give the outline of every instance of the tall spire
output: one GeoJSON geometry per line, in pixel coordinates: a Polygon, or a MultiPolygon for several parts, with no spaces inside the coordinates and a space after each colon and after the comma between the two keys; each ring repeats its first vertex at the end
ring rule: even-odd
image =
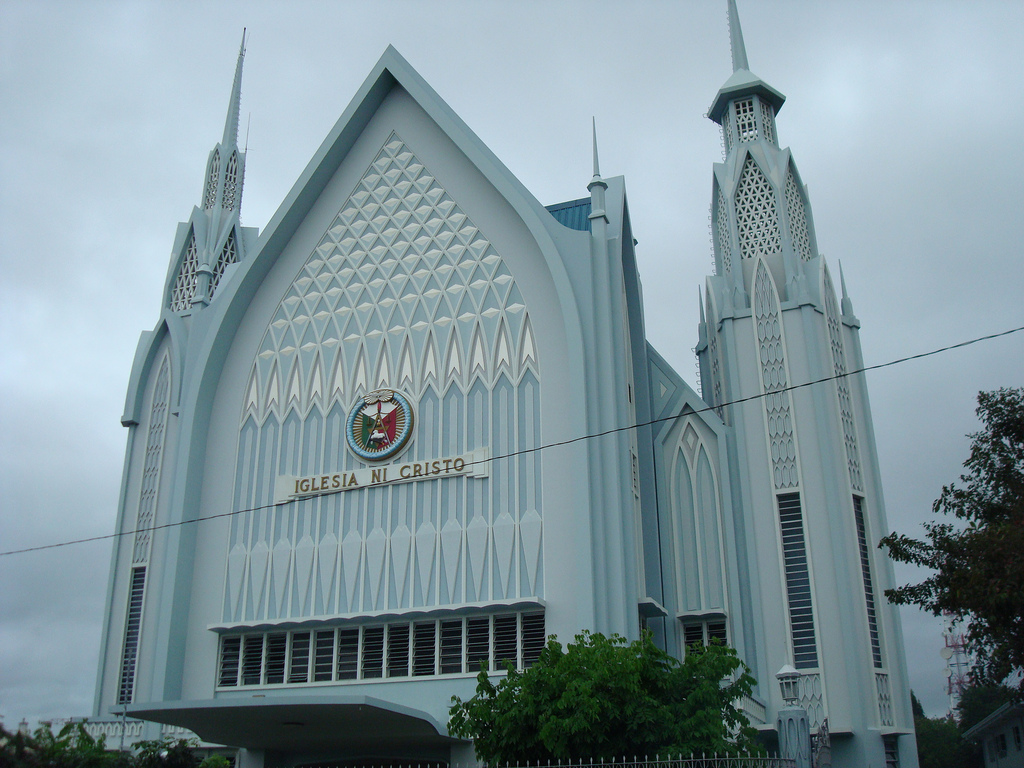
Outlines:
{"type": "Polygon", "coordinates": [[[748,95],[757,95],[777,112],[785,101],[785,96],[780,92],[766,83],[750,71],[735,0],[727,0],[728,16],[733,72],[730,77],[719,90],[713,103],[708,111],[707,116],[715,122],[721,124],[730,102],[748,95]]]}
{"type": "Polygon", "coordinates": [[[599,161],[597,140],[596,131],[596,117],[592,117],[592,130],[593,152],[593,168],[594,172],[593,177],[595,179],[600,179],[599,161]]]}
{"type": "Polygon", "coordinates": [[[245,50],[245,39],[246,31],[244,28],[236,66],[230,100],[221,145],[225,147],[237,145],[237,140],[239,119],[240,97],[241,80],[245,50]]]}
{"type": "Polygon", "coordinates": [[[739,70],[749,70],[748,62],[737,9],[735,0],[728,0],[728,14],[733,70],[735,72],[739,70]]]}

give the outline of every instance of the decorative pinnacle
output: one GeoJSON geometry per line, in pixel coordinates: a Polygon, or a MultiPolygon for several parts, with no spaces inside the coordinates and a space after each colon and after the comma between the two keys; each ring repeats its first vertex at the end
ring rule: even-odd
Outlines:
{"type": "Polygon", "coordinates": [[[596,118],[592,117],[593,154],[594,179],[600,179],[598,148],[596,132],[596,118]]]}
{"type": "Polygon", "coordinates": [[[245,37],[246,31],[244,28],[235,71],[232,89],[222,142],[222,146],[237,145],[240,99],[240,93],[242,70],[245,51],[245,37]]]}
{"type": "Polygon", "coordinates": [[[700,315],[700,323],[703,324],[706,322],[704,306],[703,301],[703,293],[699,288],[698,290],[699,309],[700,315]]]}
{"type": "Polygon", "coordinates": [[[734,72],[741,70],[749,70],[749,67],[737,9],[735,0],[728,0],[728,16],[732,58],[734,72]]]}

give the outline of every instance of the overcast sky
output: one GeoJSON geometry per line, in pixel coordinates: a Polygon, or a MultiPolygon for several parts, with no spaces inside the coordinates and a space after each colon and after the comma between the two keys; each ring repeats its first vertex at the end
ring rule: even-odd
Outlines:
{"type": "MultiPolygon", "coordinates": [[[[119,422],[136,342],[156,322],[176,224],[199,202],[207,154],[221,136],[241,29],[248,26],[240,142],[249,141],[242,216],[246,226],[263,227],[386,47],[391,42],[543,204],[583,197],[590,177],[590,119],[596,116],[604,176],[624,175],[636,235],[650,340],[694,387],[697,297],[711,263],[708,223],[712,163],[721,159],[720,131],[702,115],[731,71],[725,2],[332,2],[314,3],[53,2],[0,0],[0,515],[0,551],[108,534],[114,529],[126,434],[119,422]]],[[[777,123],[781,145],[790,147],[809,190],[819,249],[844,268],[868,366],[1024,325],[1024,68],[1019,54],[1024,2],[802,2],[739,0],[751,70],[788,96],[777,123]]],[[[90,713],[112,543],[101,541],[0,558],[0,711],[8,728],[20,720],[90,713]]],[[[867,374],[891,529],[917,534],[943,484],[957,478],[967,453],[977,390],[1024,385],[1024,332],[867,374]]],[[[945,713],[941,623],[913,608],[902,612],[912,686],[930,714],[945,713]]],[[[898,566],[898,580],[918,579],[920,574],[898,566]]]]}

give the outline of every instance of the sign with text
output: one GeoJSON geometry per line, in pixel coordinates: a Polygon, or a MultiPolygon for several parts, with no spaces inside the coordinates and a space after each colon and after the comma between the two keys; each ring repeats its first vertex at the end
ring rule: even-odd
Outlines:
{"type": "Polygon", "coordinates": [[[275,488],[275,502],[280,502],[385,485],[461,476],[477,478],[488,477],[488,450],[481,449],[460,456],[377,466],[327,474],[300,476],[281,475],[277,477],[275,488]]]}

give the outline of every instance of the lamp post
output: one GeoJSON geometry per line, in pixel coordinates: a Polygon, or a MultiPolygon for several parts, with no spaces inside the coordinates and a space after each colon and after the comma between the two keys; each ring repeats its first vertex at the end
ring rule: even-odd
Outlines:
{"type": "Polygon", "coordinates": [[[811,768],[811,744],[808,714],[804,708],[799,705],[799,691],[800,673],[787,663],[775,674],[779,684],[784,705],[778,712],[777,727],[780,756],[795,760],[796,768],[811,768]]]}

